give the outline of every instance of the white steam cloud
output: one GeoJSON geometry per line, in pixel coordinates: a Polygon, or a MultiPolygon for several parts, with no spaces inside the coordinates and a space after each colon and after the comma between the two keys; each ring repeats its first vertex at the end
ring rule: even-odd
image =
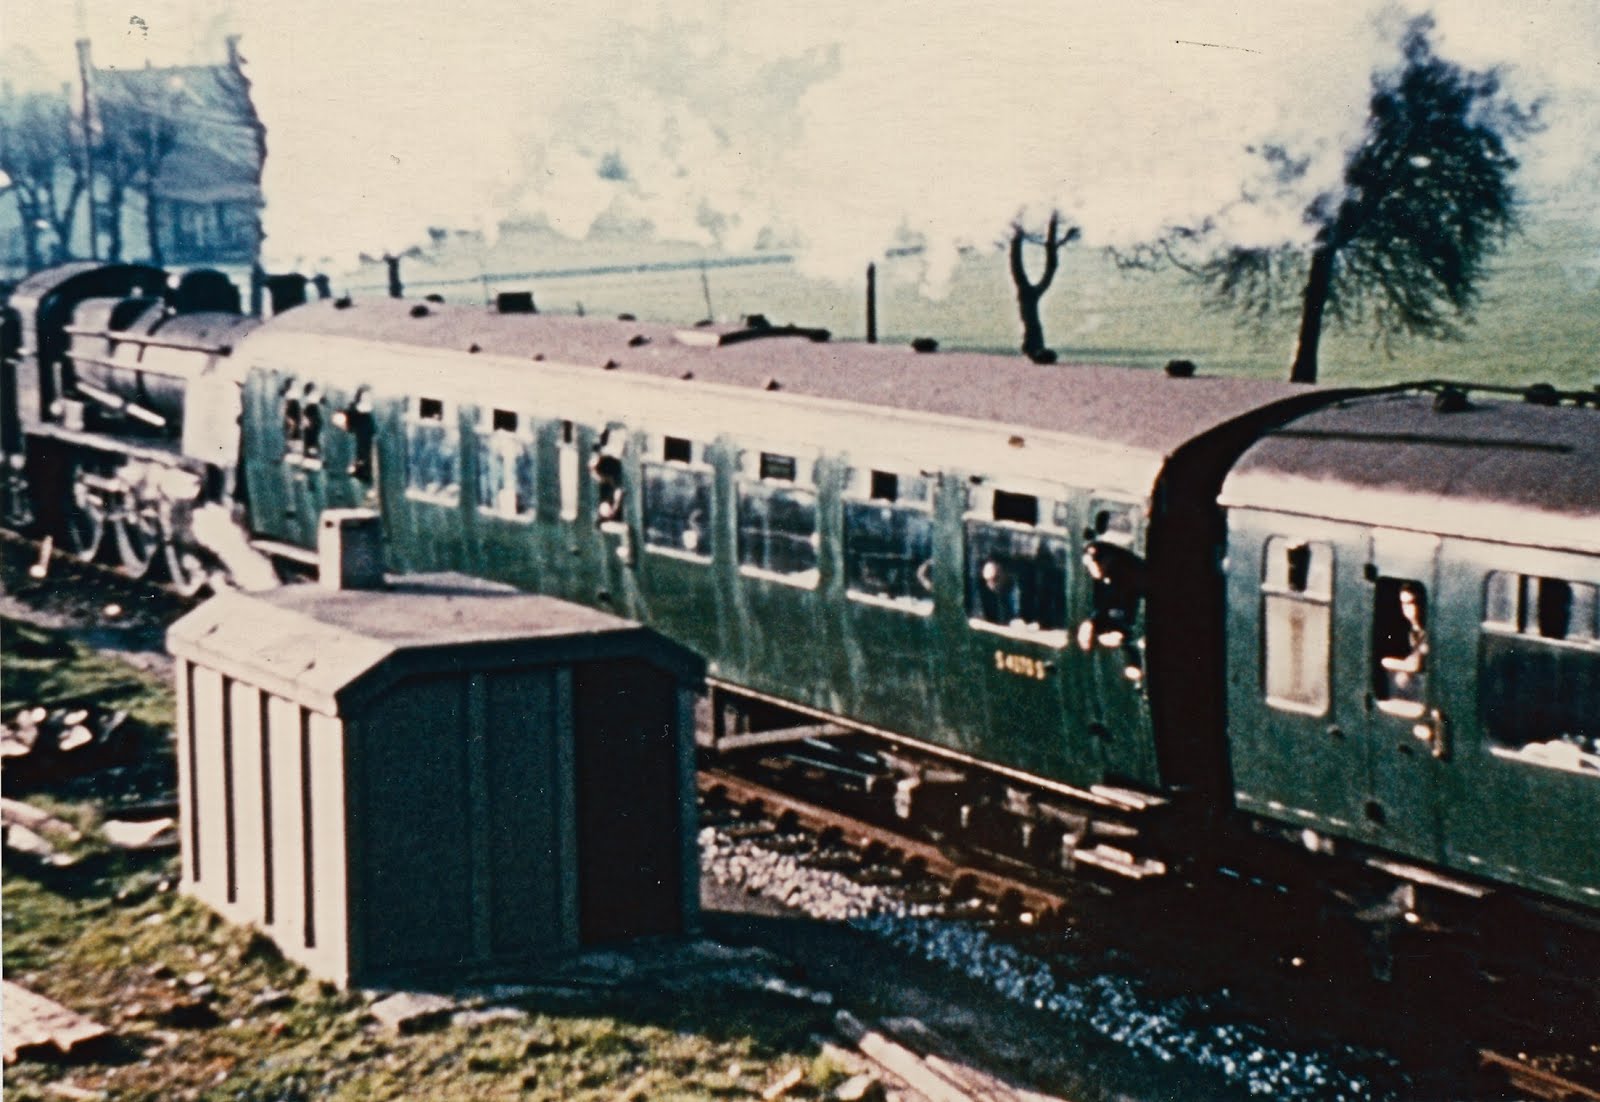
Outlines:
{"type": "MultiPolygon", "coordinates": [[[[406,247],[435,226],[493,230],[507,218],[542,219],[560,233],[581,239],[598,223],[650,227],[656,236],[739,250],[774,242],[796,251],[811,272],[856,277],[863,263],[899,241],[924,242],[933,287],[963,245],[990,246],[1019,215],[1039,226],[1053,207],[1079,222],[1087,244],[1125,244],[1224,207],[1260,168],[1246,147],[1273,140],[1314,158],[1306,193],[1336,181],[1342,153],[1360,132],[1372,70],[1394,63],[1399,32],[1408,17],[1432,9],[1442,55],[1473,67],[1504,66],[1508,90],[1523,100],[1542,99],[1549,128],[1523,149],[1524,182],[1536,196],[1595,217],[1600,148],[1600,7],[1587,0],[1395,0],[1241,4],[1228,0],[1155,0],[1110,6],[1087,0],[976,0],[791,3],[476,0],[414,5],[375,0],[283,0],[215,6],[188,0],[141,2],[138,23],[111,0],[84,0],[81,26],[67,4],[44,5],[7,36],[70,76],[72,38],[87,32],[100,64],[220,60],[222,33],[238,33],[267,133],[268,259],[284,267],[406,247]]],[[[1302,232],[1293,203],[1280,211],[1252,210],[1234,231],[1267,241],[1302,232]]]]}

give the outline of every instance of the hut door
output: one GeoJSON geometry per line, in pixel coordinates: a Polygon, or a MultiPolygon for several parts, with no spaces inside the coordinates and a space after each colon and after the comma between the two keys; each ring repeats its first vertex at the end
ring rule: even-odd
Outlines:
{"type": "Polygon", "coordinates": [[[1365,592],[1365,646],[1350,648],[1362,660],[1345,664],[1345,677],[1365,680],[1365,736],[1371,779],[1364,811],[1367,828],[1385,843],[1421,856],[1436,852],[1439,841],[1438,781],[1447,753],[1445,722],[1434,703],[1439,676],[1432,637],[1439,539],[1430,535],[1381,529],[1372,531],[1365,592]]]}
{"type": "Polygon", "coordinates": [[[616,662],[576,667],[573,676],[579,920],[579,939],[584,945],[623,938],[680,932],[683,924],[680,796],[693,800],[693,792],[682,793],[676,738],[676,685],[668,675],[635,663],[616,662]]]}

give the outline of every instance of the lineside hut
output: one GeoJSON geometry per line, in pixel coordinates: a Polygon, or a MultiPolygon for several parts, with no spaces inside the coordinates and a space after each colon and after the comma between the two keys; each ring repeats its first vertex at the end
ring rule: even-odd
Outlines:
{"type": "Polygon", "coordinates": [[[313,973],[341,984],[428,983],[530,975],[542,964],[597,941],[689,931],[697,918],[692,705],[703,670],[699,658],[633,622],[546,597],[446,574],[404,578],[378,589],[338,590],[299,584],[260,594],[229,593],[213,599],[172,626],[167,643],[177,661],[183,889],[233,921],[257,925],[313,973]]]}

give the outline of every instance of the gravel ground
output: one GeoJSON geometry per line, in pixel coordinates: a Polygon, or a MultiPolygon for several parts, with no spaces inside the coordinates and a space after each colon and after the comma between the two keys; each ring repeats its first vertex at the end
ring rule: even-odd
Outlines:
{"type": "Polygon", "coordinates": [[[1244,1019],[1226,989],[1177,997],[1159,997],[1112,962],[1063,953],[1039,954],[1006,942],[988,921],[944,919],[937,905],[907,901],[894,885],[858,884],[836,872],[808,868],[799,857],[708,826],[700,834],[702,869],[711,905],[739,907],[739,896],[766,902],[765,912],[789,912],[843,927],[874,948],[876,968],[894,974],[903,960],[931,967],[919,976],[938,987],[937,972],[960,982],[948,997],[963,1000],[969,1012],[981,1004],[968,993],[973,987],[986,993],[991,1018],[970,1033],[1006,1035],[1010,1044],[1027,1035],[1047,1047],[1110,1049],[1126,1059],[1099,1059],[1073,1087],[1076,1097],[1163,1099],[1242,1097],[1311,1100],[1410,1098],[1414,1095],[1399,1069],[1380,1054],[1348,1047],[1324,1051],[1299,1048],[1277,1041],[1267,1027],[1244,1019]]]}

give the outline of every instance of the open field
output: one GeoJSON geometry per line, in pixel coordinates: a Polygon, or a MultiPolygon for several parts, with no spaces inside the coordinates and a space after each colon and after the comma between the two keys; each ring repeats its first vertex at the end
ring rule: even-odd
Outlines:
{"type": "MultiPolygon", "coordinates": [[[[864,336],[864,276],[851,287],[810,278],[784,253],[752,254],[746,264],[692,246],[651,243],[618,236],[576,243],[539,231],[506,231],[492,247],[460,235],[426,257],[404,261],[407,295],[441,292],[451,301],[481,301],[493,290],[532,289],[541,308],[557,313],[634,314],[645,319],[689,323],[710,313],[722,321],[760,312],[775,322],[826,326],[842,339],[864,336]]],[[[1542,382],[1583,390],[1600,383],[1600,228],[1586,210],[1539,210],[1529,217],[1528,228],[1496,261],[1474,323],[1460,342],[1398,341],[1389,356],[1363,331],[1328,334],[1322,349],[1322,381],[1371,383],[1437,377],[1515,385],[1542,382]]],[[[1178,273],[1125,273],[1098,251],[1071,247],[1043,306],[1047,340],[1065,361],[1090,361],[1158,367],[1171,358],[1192,358],[1204,372],[1284,377],[1293,354],[1297,318],[1285,317],[1268,332],[1256,333],[1205,307],[1200,291],[1178,273]]],[[[886,343],[933,335],[947,347],[1013,352],[1021,336],[1008,276],[998,248],[970,251],[958,266],[946,295],[935,301],[918,292],[922,261],[916,255],[890,257],[879,263],[879,329],[886,343]]],[[[383,293],[383,268],[374,265],[335,282],[364,294],[383,293]]]]}

